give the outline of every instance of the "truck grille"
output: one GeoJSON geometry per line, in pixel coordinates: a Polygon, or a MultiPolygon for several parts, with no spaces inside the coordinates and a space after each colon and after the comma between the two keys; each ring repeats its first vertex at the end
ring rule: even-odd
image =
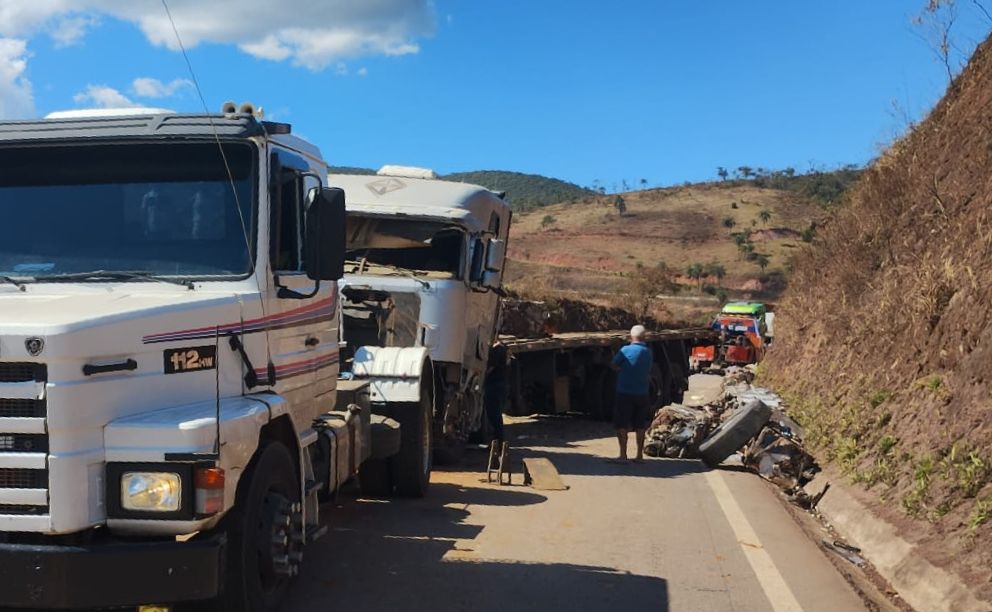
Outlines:
{"type": "Polygon", "coordinates": [[[0,504],[0,515],[25,515],[29,516],[34,515],[43,515],[48,513],[47,507],[43,506],[22,505],[14,504],[0,504]]]}
{"type": "Polygon", "coordinates": [[[10,399],[0,398],[0,418],[46,418],[46,405],[44,400],[24,399],[10,399]]]}
{"type": "Polygon", "coordinates": [[[48,452],[48,440],[46,435],[42,434],[4,434],[0,433],[0,452],[48,452]]]}
{"type": "Polygon", "coordinates": [[[47,368],[45,364],[22,362],[0,362],[0,458],[4,467],[0,468],[0,515],[17,516],[41,516],[49,514],[48,499],[49,477],[47,466],[48,462],[49,441],[47,432],[47,398],[40,385],[37,398],[24,398],[24,383],[40,383],[44,385],[47,381],[47,368]],[[17,390],[5,398],[5,388],[8,384],[17,390]]]}
{"type": "Polygon", "coordinates": [[[25,362],[8,362],[6,363],[0,363],[0,383],[12,383],[36,381],[41,382],[47,380],[47,368],[44,364],[40,364],[25,362]]]}
{"type": "Polygon", "coordinates": [[[47,488],[48,480],[48,470],[16,468],[0,468],[0,489],[8,488],[11,489],[40,489],[47,488]]]}

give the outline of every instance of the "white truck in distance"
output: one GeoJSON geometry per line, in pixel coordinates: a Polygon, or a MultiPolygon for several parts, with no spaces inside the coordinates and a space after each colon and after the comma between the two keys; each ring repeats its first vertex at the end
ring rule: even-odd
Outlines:
{"type": "Polygon", "coordinates": [[[432,409],[434,458],[447,464],[458,458],[470,434],[482,428],[484,382],[489,352],[497,332],[501,287],[511,215],[510,207],[501,195],[475,185],[438,180],[431,170],[386,165],[375,175],[329,175],[328,184],[344,189],[348,198],[347,227],[347,258],[342,289],[343,336],[347,346],[341,360],[346,368],[353,358],[355,372],[371,377],[372,400],[394,403],[422,401],[432,409]],[[425,362],[432,370],[421,373],[425,362]]]}
{"type": "MultiPolygon", "coordinates": [[[[327,164],[314,146],[292,135],[290,125],[260,121],[248,106],[227,105],[221,115],[175,114],[155,109],[63,114],[43,120],[0,122],[0,596],[0,605],[38,609],[101,608],[212,600],[209,610],[274,611],[300,566],[304,544],[320,535],[317,499],[364,469],[373,485],[385,467],[391,485],[404,494],[422,495],[427,479],[430,410],[416,401],[397,406],[378,404],[411,428],[370,412],[367,382],[339,380],[339,291],[345,256],[345,204],[342,190],[324,187],[327,164]]],[[[403,354],[408,371],[432,371],[426,355],[403,354]]]]}

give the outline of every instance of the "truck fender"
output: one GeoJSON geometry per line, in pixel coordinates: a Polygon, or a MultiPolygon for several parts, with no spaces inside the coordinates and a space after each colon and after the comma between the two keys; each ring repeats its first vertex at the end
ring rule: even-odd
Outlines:
{"type": "MultiPolygon", "coordinates": [[[[198,455],[210,456],[215,450],[217,403],[213,400],[186,405],[171,407],[116,419],[104,427],[105,458],[107,462],[148,463],[168,463],[178,456],[185,462],[198,455]]],[[[267,394],[222,398],[220,402],[220,437],[224,446],[220,465],[225,471],[225,512],[233,505],[239,480],[257,449],[261,430],[270,420],[270,406],[275,396],[267,394]]],[[[191,522],[141,521],[118,519],[107,522],[117,531],[146,527],[148,523],[156,525],[156,533],[182,534],[190,532],[191,522]]],[[[212,523],[219,519],[222,513],[207,522],[212,523]]]]}
{"type": "Polygon", "coordinates": [[[433,385],[433,379],[421,380],[425,365],[429,364],[428,350],[424,347],[373,347],[367,346],[358,348],[355,353],[352,370],[353,375],[359,379],[367,379],[370,384],[371,398],[372,402],[420,402],[421,384],[433,385]]]}

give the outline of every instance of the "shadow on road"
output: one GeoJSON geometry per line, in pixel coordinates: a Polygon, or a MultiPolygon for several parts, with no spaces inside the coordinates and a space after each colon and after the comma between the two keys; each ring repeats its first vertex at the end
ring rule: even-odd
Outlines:
{"type": "Polygon", "coordinates": [[[357,609],[371,612],[407,610],[475,612],[609,610],[668,610],[668,586],[664,579],[617,572],[609,568],[557,563],[530,563],[480,558],[472,546],[484,527],[468,523],[468,505],[507,506],[527,506],[545,501],[543,496],[513,488],[488,489],[474,486],[443,483],[434,485],[426,499],[385,501],[344,499],[330,514],[331,532],[319,547],[308,548],[305,567],[285,609],[289,612],[313,612],[337,609],[357,609]]]}

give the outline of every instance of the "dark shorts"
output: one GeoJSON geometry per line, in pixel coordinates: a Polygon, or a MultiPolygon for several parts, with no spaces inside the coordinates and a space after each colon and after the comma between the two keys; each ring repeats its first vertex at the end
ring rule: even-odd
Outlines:
{"type": "Polygon", "coordinates": [[[614,424],[617,429],[638,431],[646,429],[650,418],[649,399],[647,395],[633,395],[617,393],[614,414],[614,424]]]}

